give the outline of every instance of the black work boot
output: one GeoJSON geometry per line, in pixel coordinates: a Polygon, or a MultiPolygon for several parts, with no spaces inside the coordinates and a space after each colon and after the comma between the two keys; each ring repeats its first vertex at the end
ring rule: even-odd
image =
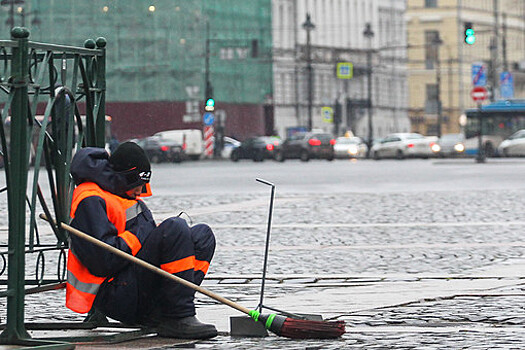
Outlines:
{"type": "Polygon", "coordinates": [[[109,322],[107,318],[103,313],[98,310],[94,308],[92,308],[89,312],[85,319],[83,321],[84,323],[88,323],[93,325],[95,327],[100,327],[109,325],[109,322]]]}
{"type": "Polygon", "coordinates": [[[217,331],[214,325],[201,323],[195,316],[192,316],[179,319],[165,319],[158,325],[156,329],[159,336],[165,337],[187,339],[205,339],[212,338],[218,335],[217,331]]]}

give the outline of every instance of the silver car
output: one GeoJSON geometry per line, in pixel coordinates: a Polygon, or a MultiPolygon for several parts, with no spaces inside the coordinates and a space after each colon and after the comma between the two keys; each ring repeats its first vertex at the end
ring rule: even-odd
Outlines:
{"type": "Polygon", "coordinates": [[[395,133],[389,135],[373,146],[371,150],[371,154],[374,159],[391,158],[402,159],[410,157],[428,158],[436,155],[435,154],[434,150],[437,144],[437,137],[426,137],[417,133],[395,133]]]}
{"type": "Polygon", "coordinates": [[[445,134],[440,138],[438,143],[439,147],[435,148],[436,154],[444,157],[453,156],[460,156],[465,154],[465,136],[462,134],[445,134]]]}
{"type": "Polygon", "coordinates": [[[513,156],[525,156],[525,128],[516,132],[509,137],[500,144],[498,148],[498,154],[506,157],[513,156]]]}
{"type": "Polygon", "coordinates": [[[338,137],[335,142],[334,147],[334,156],[337,158],[361,158],[366,157],[368,147],[361,138],[357,137],[338,137]]]}

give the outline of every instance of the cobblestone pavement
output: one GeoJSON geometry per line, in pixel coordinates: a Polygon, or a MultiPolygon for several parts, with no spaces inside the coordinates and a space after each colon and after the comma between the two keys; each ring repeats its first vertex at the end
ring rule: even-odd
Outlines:
{"type": "MultiPolygon", "coordinates": [[[[525,189],[480,189],[467,191],[398,191],[375,193],[351,192],[280,192],[277,187],[268,271],[269,277],[265,291],[265,304],[286,311],[314,313],[346,321],[348,333],[339,341],[295,341],[272,336],[262,339],[232,338],[226,335],[191,346],[197,349],[225,348],[350,349],[356,348],[443,349],[519,349],[525,347],[525,238],[522,232],[525,228],[525,189]]],[[[269,192],[243,193],[169,196],[157,195],[146,201],[158,220],[179,212],[190,221],[210,223],[217,237],[218,246],[205,286],[248,307],[254,307],[258,304],[259,281],[247,278],[261,275],[268,216],[269,192]]],[[[54,291],[27,297],[26,319],[33,322],[49,320],[50,315],[56,321],[78,321],[83,318],[67,310],[63,305],[64,291],[54,291]]],[[[221,331],[228,331],[228,317],[239,314],[204,297],[198,296],[198,315],[203,320],[214,322],[221,331]]],[[[56,275],[57,253],[46,253],[45,274],[56,275]]],[[[36,257],[30,256],[26,268],[29,277],[35,277],[36,257]]],[[[0,319],[5,321],[5,298],[0,300],[0,319]]],[[[0,227],[7,227],[5,214],[0,216],[0,227]]],[[[6,234],[0,231],[0,241],[5,242],[6,234]]],[[[45,238],[50,234],[41,229],[45,238]]]]}

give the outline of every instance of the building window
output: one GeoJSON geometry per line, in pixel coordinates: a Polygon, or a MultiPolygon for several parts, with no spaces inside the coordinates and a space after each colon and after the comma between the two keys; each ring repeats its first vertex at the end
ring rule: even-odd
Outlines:
{"type": "Polygon", "coordinates": [[[434,30],[430,30],[432,31],[425,31],[425,63],[426,69],[433,69],[435,63],[437,59],[437,49],[436,45],[433,44],[435,40],[439,37],[439,32],[434,30]]]}
{"type": "Polygon", "coordinates": [[[437,8],[437,0],[425,0],[425,7],[428,8],[437,8]]]}
{"type": "Polygon", "coordinates": [[[426,87],[426,93],[425,110],[425,114],[437,114],[438,107],[437,94],[437,84],[427,84],[426,87]]]}

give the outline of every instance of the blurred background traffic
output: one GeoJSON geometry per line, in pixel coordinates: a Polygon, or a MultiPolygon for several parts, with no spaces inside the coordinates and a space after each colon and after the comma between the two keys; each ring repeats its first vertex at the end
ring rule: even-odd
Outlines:
{"type": "MultiPolygon", "coordinates": [[[[141,144],[154,162],[179,162],[187,159],[222,158],[233,159],[276,159],[389,158],[471,156],[480,159],[495,156],[523,156],[519,130],[525,129],[525,41],[525,0],[353,0],[331,1],[281,0],[204,0],[184,1],[162,0],[96,0],[87,2],[78,0],[1,0],[0,20],[6,40],[13,26],[27,26],[31,32],[29,40],[79,46],[87,39],[102,36],[107,39],[107,90],[105,107],[108,118],[108,146],[131,139],[141,144]]],[[[42,102],[37,108],[37,114],[44,114],[42,102]]]]}

